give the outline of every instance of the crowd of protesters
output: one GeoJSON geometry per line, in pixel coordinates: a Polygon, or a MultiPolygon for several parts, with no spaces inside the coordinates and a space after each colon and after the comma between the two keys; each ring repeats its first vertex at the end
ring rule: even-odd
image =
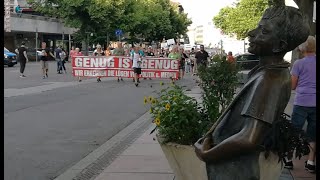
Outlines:
{"type": "MultiPolygon", "coordinates": [[[[171,47],[161,48],[157,48],[150,46],[144,48],[140,46],[128,47],[125,43],[125,45],[118,41],[116,48],[108,47],[104,49],[101,45],[97,45],[92,54],[90,53],[91,56],[126,56],[131,58],[133,62],[138,61],[131,67],[136,69],[135,72],[138,76],[133,78],[133,81],[137,87],[140,82],[141,74],[141,68],[137,67],[142,59],[150,57],[157,58],[167,58],[178,59],[179,63],[179,74],[177,80],[184,78],[185,73],[189,73],[196,76],[198,66],[201,65],[207,66],[209,56],[202,45],[198,51],[198,49],[184,50],[184,48],[178,45],[172,45],[171,47]]],[[[48,61],[53,58],[56,62],[57,68],[57,74],[67,74],[67,70],[65,66],[66,61],[71,59],[76,56],[81,56],[85,55],[82,53],[80,48],[72,46],[69,52],[65,50],[62,46],[58,46],[54,49],[55,48],[48,48],[45,42],[42,42],[41,46],[41,50],[37,53],[39,57],[42,70],[43,78],[44,79],[48,78],[48,73],[49,67],[48,61]]],[[[22,67],[21,73],[20,77],[26,77],[23,73],[25,65],[25,62],[22,67]]],[[[124,81],[122,76],[116,77],[118,82],[124,81]]],[[[101,77],[97,75],[97,82],[101,82],[101,77]]],[[[22,44],[20,55],[24,53],[23,46],[22,44]]],[[[77,81],[81,82],[82,78],[79,76],[77,81]]],[[[19,56],[24,60],[23,57],[25,56],[19,56]]],[[[146,77],[142,77],[143,79],[147,79],[146,77]]],[[[149,80],[153,80],[150,77],[149,80]]]]}

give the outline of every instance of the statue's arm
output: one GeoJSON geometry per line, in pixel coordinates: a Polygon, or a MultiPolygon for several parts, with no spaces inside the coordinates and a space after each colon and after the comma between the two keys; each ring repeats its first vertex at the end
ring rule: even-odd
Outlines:
{"type": "Polygon", "coordinates": [[[198,150],[197,154],[203,161],[208,162],[215,162],[231,158],[232,157],[238,156],[244,153],[253,152],[256,150],[262,139],[266,130],[269,126],[267,123],[253,118],[247,118],[242,130],[238,133],[226,139],[220,143],[210,149],[206,149],[203,145],[201,148],[199,153],[199,146],[198,141],[195,145],[198,150]]]}

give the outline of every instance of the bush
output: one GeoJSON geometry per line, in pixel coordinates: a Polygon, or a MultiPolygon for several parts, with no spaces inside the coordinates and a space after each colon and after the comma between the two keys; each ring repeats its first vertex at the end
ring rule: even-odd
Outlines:
{"type": "Polygon", "coordinates": [[[174,84],[173,86],[163,89],[159,93],[159,98],[148,97],[150,98],[145,97],[144,103],[150,103],[151,105],[150,111],[159,134],[163,141],[162,143],[173,142],[178,144],[187,145],[193,145],[198,139],[202,137],[207,130],[208,125],[209,127],[209,122],[203,120],[203,114],[202,116],[203,109],[199,105],[195,99],[188,96],[184,93],[182,88],[174,84]]]}
{"type": "Polygon", "coordinates": [[[207,67],[200,66],[198,71],[199,77],[201,81],[200,85],[204,93],[202,97],[203,101],[204,109],[207,109],[209,119],[214,122],[221,114],[232,101],[238,84],[238,79],[237,75],[239,70],[236,66],[237,65],[227,62],[225,57],[217,56],[213,56],[211,66],[207,67]]]}

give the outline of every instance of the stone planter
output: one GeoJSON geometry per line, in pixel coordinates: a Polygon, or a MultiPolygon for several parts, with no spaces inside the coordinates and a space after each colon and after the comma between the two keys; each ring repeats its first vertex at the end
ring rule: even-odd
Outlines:
{"type": "Polygon", "coordinates": [[[266,160],[264,156],[266,154],[263,152],[261,152],[259,156],[260,178],[260,180],[268,180],[279,179],[284,166],[283,165],[282,161],[279,162],[279,157],[276,155],[272,153],[271,152],[269,156],[266,160]]]}
{"type": "Polygon", "coordinates": [[[180,145],[178,144],[172,143],[168,143],[164,144],[159,141],[159,138],[158,140],[163,151],[167,159],[169,164],[173,171],[175,175],[175,180],[208,180],[207,176],[206,167],[205,163],[199,160],[195,153],[194,148],[193,146],[180,145]]]}
{"type": "Polygon", "coordinates": [[[208,164],[207,168],[208,176],[208,180],[225,180],[230,179],[230,180],[234,179],[239,180],[278,180],[281,174],[283,166],[282,162],[278,160],[278,156],[270,152],[270,155],[266,160],[263,152],[256,152],[252,153],[232,158],[232,159],[218,163],[212,164],[208,164]]]}

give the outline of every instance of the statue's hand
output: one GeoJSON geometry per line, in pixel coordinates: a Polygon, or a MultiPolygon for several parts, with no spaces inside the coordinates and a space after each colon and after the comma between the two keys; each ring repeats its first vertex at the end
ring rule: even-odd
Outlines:
{"type": "Polygon", "coordinates": [[[213,144],[212,138],[208,137],[202,137],[204,138],[200,138],[194,145],[195,149],[195,152],[197,156],[200,160],[205,161],[207,160],[207,151],[211,149],[213,144]]]}

